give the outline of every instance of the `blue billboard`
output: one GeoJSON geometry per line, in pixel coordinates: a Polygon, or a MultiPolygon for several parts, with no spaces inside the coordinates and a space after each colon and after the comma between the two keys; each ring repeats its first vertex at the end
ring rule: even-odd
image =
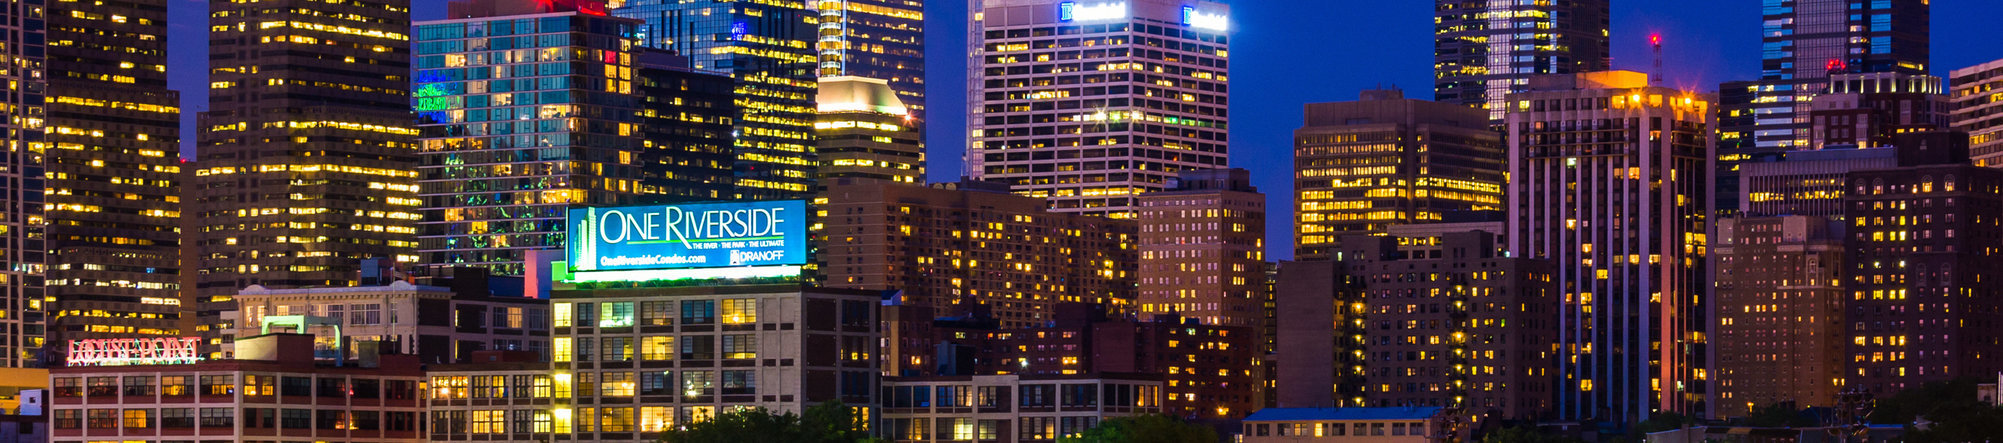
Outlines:
{"type": "Polygon", "coordinates": [[[802,265],[806,263],[807,207],[805,201],[768,201],[740,203],[714,203],[571,209],[568,215],[567,258],[571,271],[651,270],[802,265]]]}

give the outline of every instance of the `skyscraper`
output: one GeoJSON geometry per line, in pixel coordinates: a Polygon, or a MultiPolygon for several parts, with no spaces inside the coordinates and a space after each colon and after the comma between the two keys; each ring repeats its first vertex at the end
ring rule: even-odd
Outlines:
{"type": "Polygon", "coordinates": [[[1364,91],[1359,101],[1307,104],[1302,128],[1294,133],[1294,168],[1296,227],[1296,256],[1302,260],[1328,259],[1344,235],[1382,235],[1390,225],[1438,223],[1455,213],[1501,210],[1506,164],[1501,136],[1489,128],[1489,120],[1483,111],[1456,104],[1407,99],[1397,90],[1364,91]]]}
{"type": "Polygon", "coordinates": [[[820,11],[805,3],[738,0],[699,2],[672,0],[631,0],[611,12],[619,17],[641,20],[634,30],[640,45],[673,51],[690,58],[694,69],[726,73],[736,79],[735,101],[741,113],[733,129],[734,171],[737,197],[755,199],[784,199],[804,196],[814,190],[816,160],[813,138],[814,98],[819,70],[818,50],[820,11]]]}
{"type": "Polygon", "coordinates": [[[611,206],[636,204],[647,190],[642,169],[661,167],[654,155],[667,149],[643,149],[640,104],[633,78],[637,47],[629,36],[635,20],[590,14],[572,6],[522,0],[454,1],[450,19],[418,23],[416,105],[423,135],[421,177],[424,218],[420,246],[426,265],[486,267],[500,275],[522,275],[525,250],[559,248],[565,244],[567,210],[574,205],[611,206]]]}
{"type": "Polygon", "coordinates": [[[1435,100],[1472,106],[1487,110],[1491,122],[1500,123],[1506,110],[1502,106],[1508,93],[1527,91],[1530,76],[1542,74],[1561,74],[1600,71],[1608,68],[1610,63],[1608,32],[1610,20],[1608,0],[1564,0],[1529,2],[1474,0],[1435,0],[1435,100]]]}
{"type": "Polygon", "coordinates": [[[819,13],[818,74],[822,77],[854,76],[886,80],[889,86],[910,111],[914,119],[922,123],[925,116],[924,25],[924,6],[921,0],[810,0],[819,13]]]}
{"type": "Polygon", "coordinates": [[[822,180],[840,177],[859,177],[880,179],[906,183],[922,183],[925,178],[925,155],[915,116],[884,79],[844,76],[820,78],[817,100],[819,115],[815,125],[819,166],[817,173],[822,180]]]}
{"type": "Polygon", "coordinates": [[[414,263],[418,212],[415,130],[411,125],[408,0],[362,0],[331,3],[312,0],[277,0],[252,3],[211,0],[209,110],[203,114],[195,184],[201,231],[195,235],[202,249],[198,307],[214,333],[220,313],[234,308],[229,296],[252,284],[281,288],[352,285],[359,276],[361,259],[374,257],[414,263]]]}
{"type": "MultiPolygon", "coordinates": [[[[1264,311],[1266,197],[1250,184],[1250,173],[1243,169],[1219,169],[1184,173],[1168,189],[1139,196],[1140,251],[1138,316],[1145,319],[1173,313],[1211,325],[1241,327],[1260,332],[1266,324],[1264,311]]],[[[1253,347],[1256,336],[1242,344],[1253,347]]]]}
{"type": "Polygon", "coordinates": [[[1196,0],[1134,0],[1126,2],[1093,3],[1053,0],[987,0],[977,16],[982,59],[970,69],[980,71],[970,97],[979,104],[969,117],[973,137],[966,156],[968,173],[977,179],[1008,183],[1018,194],[1048,199],[1054,210],[1131,218],[1136,195],[1164,189],[1168,180],[1185,171],[1222,168],[1227,165],[1229,10],[1225,4],[1196,0]]]}
{"type": "Polygon", "coordinates": [[[1612,72],[1533,77],[1530,91],[1511,95],[1507,120],[1511,185],[1508,195],[1510,248],[1517,256],[1550,260],[1556,265],[1558,313],[1557,415],[1566,419],[1596,419],[1635,424],[1658,412],[1701,414],[1706,410],[1705,362],[1706,300],[1710,284],[1707,234],[1711,234],[1713,142],[1711,97],[1650,85],[1642,72],[1612,72]]]}
{"type": "Polygon", "coordinates": [[[1884,0],[1865,2],[1846,0],[1762,0],[1762,71],[1759,80],[1729,82],[1721,85],[1720,119],[1721,123],[1719,197],[1721,208],[1735,208],[1739,163],[1772,160],[1787,151],[1811,149],[1809,116],[1815,99],[1826,87],[1826,79],[1833,73],[1887,73],[1926,74],[1930,68],[1930,12],[1928,0],[1884,0]]]}
{"type": "Polygon", "coordinates": [[[2003,108],[2003,85],[2003,60],[1996,60],[1969,67],[1953,70],[1950,79],[1953,90],[1951,99],[1954,107],[1951,113],[1951,124],[1954,130],[1969,133],[1971,140],[1971,158],[1979,166],[1996,167],[2003,166],[2003,112],[1996,111],[2003,108]]]}
{"type": "Polygon", "coordinates": [[[31,25],[33,21],[46,19],[43,4],[14,1],[0,4],[0,12],[11,19],[0,23],[0,80],[11,86],[0,97],[0,142],[6,145],[0,156],[0,180],[20,185],[0,187],[0,251],[0,304],[11,313],[0,322],[0,367],[35,367],[45,338],[46,318],[44,275],[45,271],[43,162],[46,88],[45,65],[45,28],[31,25]]]}
{"type": "Polygon", "coordinates": [[[47,244],[49,249],[48,296],[53,300],[50,338],[58,340],[146,336],[176,336],[192,333],[192,323],[181,324],[184,307],[193,308],[192,300],[182,299],[179,219],[182,215],[179,95],[167,89],[167,0],[144,0],[129,2],[52,2],[49,15],[46,181],[47,244]]]}

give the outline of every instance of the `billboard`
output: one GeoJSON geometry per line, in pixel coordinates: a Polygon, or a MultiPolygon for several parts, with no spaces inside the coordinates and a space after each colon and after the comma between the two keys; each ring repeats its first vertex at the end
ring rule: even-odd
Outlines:
{"type": "Polygon", "coordinates": [[[738,203],[712,203],[571,209],[568,215],[567,257],[570,270],[582,272],[595,271],[654,270],[805,265],[807,258],[807,209],[805,201],[767,201],[738,203]]]}

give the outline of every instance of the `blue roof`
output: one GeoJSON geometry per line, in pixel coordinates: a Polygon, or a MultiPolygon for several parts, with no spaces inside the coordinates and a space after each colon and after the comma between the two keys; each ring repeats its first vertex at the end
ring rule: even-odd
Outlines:
{"type": "Polygon", "coordinates": [[[1376,407],[1372,408],[1267,408],[1255,412],[1243,420],[1247,422],[1260,421],[1332,421],[1355,420],[1423,420],[1438,414],[1442,408],[1438,407],[1376,407]]]}

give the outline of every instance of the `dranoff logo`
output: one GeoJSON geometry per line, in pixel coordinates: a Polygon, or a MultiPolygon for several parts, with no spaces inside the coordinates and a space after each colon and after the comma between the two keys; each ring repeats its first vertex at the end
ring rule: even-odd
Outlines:
{"type": "Polygon", "coordinates": [[[772,202],[696,204],[608,208],[582,208],[572,210],[570,215],[569,262],[574,271],[701,268],[753,266],[796,265],[805,262],[805,201],[780,201],[772,202]]]}

